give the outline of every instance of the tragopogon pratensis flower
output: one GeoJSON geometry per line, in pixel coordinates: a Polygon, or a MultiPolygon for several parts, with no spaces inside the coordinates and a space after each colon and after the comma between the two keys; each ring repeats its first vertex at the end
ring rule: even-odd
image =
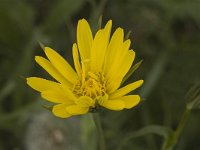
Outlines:
{"type": "Polygon", "coordinates": [[[27,77],[27,83],[28,85],[41,93],[41,97],[55,104],[52,109],[54,115],[62,118],[66,118],[75,115],[86,114],[84,113],[92,112],[100,107],[104,107],[108,109],[118,111],[124,109],[130,109],[139,103],[140,99],[140,95],[126,95],[130,92],[141,86],[143,84],[143,80],[137,81],[120,88],[120,86],[124,77],[130,69],[135,57],[135,51],[129,49],[131,41],[129,39],[124,41],[124,32],[122,28],[117,28],[110,39],[110,34],[113,21],[109,20],[103,29],[98,30],[94,37],[94,39],[89,24],[84,18],[78,21],[77,32],[77,44],[74,42],[72,50],[73,51],[74,69],[70,66],[68,62],[55,51],[49,47],[45,47],[44,51],[48,59],[38,56],[35,57],[36,62],[52,76],[57,82],[52,81],[36,77],[27,77]]]}

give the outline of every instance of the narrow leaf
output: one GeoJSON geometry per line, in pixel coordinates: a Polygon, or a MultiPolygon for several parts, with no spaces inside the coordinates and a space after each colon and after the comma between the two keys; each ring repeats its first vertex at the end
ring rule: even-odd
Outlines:
{"type": "Polygon", "coordinates": [[[125,37],[125,40],[129,39],[130,35],[132,31],[130,30],[129,30],[125,37]]]}
{"type": "Polygon", "coordinates": [[[42,42],[38,41],[39,44],[42,49],[43,50],[44,50],[45,46],[42,42]]]}
{"type": "Polygon", "coordinates": [[[53,107],[53,106],[42,105],[42,107],[50,111],[52,111],[53,107]]]}
{"type": "Polygon", "coordinates": [[[100,15],[98,22],[98,29],[101,29],[102,27],[102,15],[100,15]]]}
{"type": "Polygon", "coordinates": [[[134,72],[138,69],[141,64],[142,64],[143,60],[140,60],[139,62],[132,66],[128,72],[123,79],[121,84],[123,84],[134,72]]]}

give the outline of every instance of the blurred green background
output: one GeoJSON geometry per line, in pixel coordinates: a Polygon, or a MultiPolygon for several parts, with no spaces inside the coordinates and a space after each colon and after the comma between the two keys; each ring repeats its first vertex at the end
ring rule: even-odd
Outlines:
{"type": "MultiPolygon", "coordinates": [[[[200,0],[106,0],[59,0],[55,1],[51,0],[0,0],[0,150],[67,150],[95,150],[97,146],[96,130],[90,114],[83,116],[76,116],[65,120],[55,117],[48,111],[43,109],[41,105],[45,104],[37,93],[28,87],[22,77],[35,76],[50,77],[34,62],[34,55],[40,55],[44,56],[43,52],[38,43],[38,41],[55,49],[67,59],[72,64],[71,49],[72,45],[76,40],[76,29],[77,21],[82,18],[87,19],[92,26],[94,31],[97,27],[99,15],[103,14],[103,25],[109,19],[113,19],[113,30],[120,26],[125,29],[126,34],[130,29],[132,32],[130,36],[132,42],[132,46],[137,55],[135,63],[142,59],[144,60],[140,67],[131,77],[128,81],[129,83],[141,78],[145,80],[145,84],[137,91],[141,94],[143,101],[134,109],[117,112],[107,110],[103,110],[100,115],[102,119],[107,143],[107,147],[111,150],[116,149],[123,140],[128,135],[144,127],[151,125],[160,125],[169,127],[175,129],[185,108],[186,103],[185,94],[192,85],[200,81],[200,0]]],[[[198,109],[193,111],[181,135],[180,140],[175,149],[180,150],[200,150],[200,112],[198,109]]],[[[163,140],[160,136],[148,134],[128,141],[122,149],[129,150],[159,150],[162,144],[163,140]]]]}

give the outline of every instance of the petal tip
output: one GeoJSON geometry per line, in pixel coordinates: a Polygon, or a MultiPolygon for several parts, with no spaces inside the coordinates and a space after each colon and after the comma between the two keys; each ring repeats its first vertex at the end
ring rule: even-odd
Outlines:
{"type": "Polygon", "coordinates": [[[108,20],[107,23],[109,26],[112,26],[112,20],[108,20]]]}
{"type": "Polygon", "coordinates": [[[144,83],[144,80],[139,80],[141,85],[144,83]]]}
{"type": "Polygon", "coordinates": [[[86,23],[87,25],[88,23],[89,22],[85,19],[83,18],[78,21],[78,25],[86,23]]]}
{"type": "Polygon", "coordinates": [[[35,61],[37,62],[43,58],[40,56],[35,56],[35,61]]]}
{"type": "Polygon", "coordinates": [[[45,51],[53,50],[49,47],[45,46],[44,48],[44,52],[45,51]]]}

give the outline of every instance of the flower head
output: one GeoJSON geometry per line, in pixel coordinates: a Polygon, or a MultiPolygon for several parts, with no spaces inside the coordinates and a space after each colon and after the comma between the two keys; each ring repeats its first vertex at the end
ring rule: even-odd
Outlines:
{"type": "Polygon", "coordinates": [[[143,80],[137,81],[120,88],[120,86],[124,77],[130,69],[135,57],[135,53],[133,50],[129,50],[131,41],[129,39],[124,41],[124,32],[122,28],[117,28],[110,39],[110,34],[113,21],[109,20],[103,29],[98,30],[93,39],[93,36],[89,24],[84,18],[78,21],[77,32],[77,44],[74,42],[72,50],[75,70],[70,66],[68,62],[55,51],[49,47],[45,47],[44,51],[48,59],[38,56],[35,57],[36,62],[52,76],[57,82],[51,81],[36,77],[31,77],[27,78],[27,84],[36,90],[40,92],[43,98],[55,104],[52,110],[53,114],[59,117],[64,118],[71,117],[69,116],[84,114],[90,111],[93,111],[100,107],[104,107],[111,110],[115,110],[130,109],[139,103],[140,99],[140,95],[126,95],[132,91],[139,87],[143,84],[143,80]]]}

